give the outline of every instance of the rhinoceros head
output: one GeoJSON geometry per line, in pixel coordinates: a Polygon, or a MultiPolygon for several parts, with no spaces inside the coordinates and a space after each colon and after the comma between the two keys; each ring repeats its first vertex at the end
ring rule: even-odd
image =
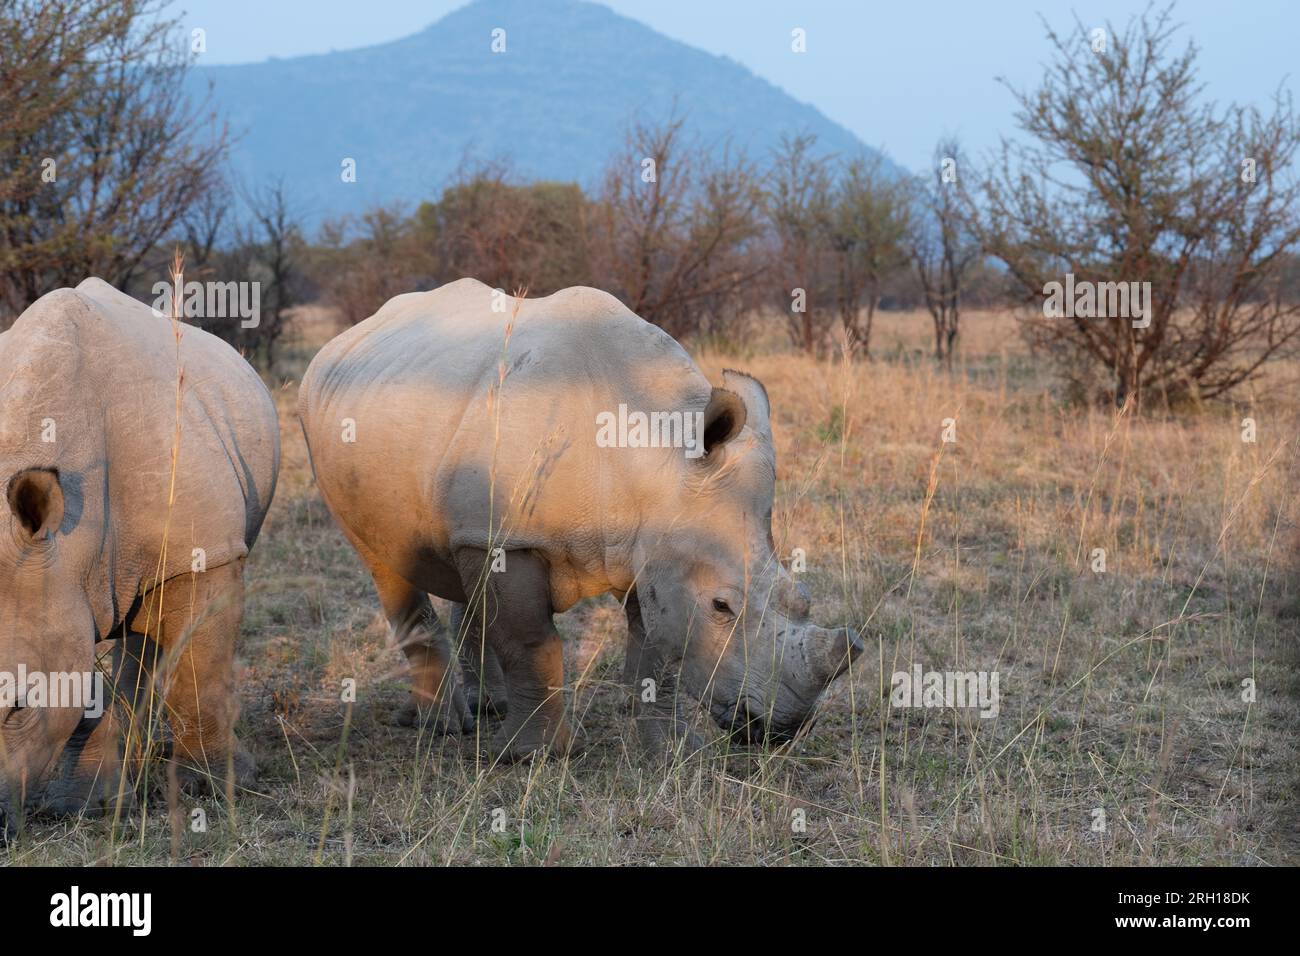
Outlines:
{"type": "Polygon", "coordinates": [[[680,480],[665,483],[660,519],[644,530],[637,593],[649,639],[681,654],[684,688],[704,703],[718,724],[745,742],[789,739],[809,718],[822,692],[863,648],[852,629],[819,627],[811,622],[809,594],[776,559],[771,528],[775,483],[775,462],[766,389],[749,375],[727,371],[723,388],[714,388],[704,415],[704,455],[680,460],[680,480]]]}
{"type": "Polygon", "coordinates": [[[73,706],[61,706],[72,681],[79,681],[94,669],[95,621],[86,593],[85,564],[60,530],[65,523],[65,495],[58,470],[51,468],[24,468],[13,474],[0,476],[0,487],[6,488],[7,513],[0,517],[0,821],[11,832],[24,806],[42,805],[55,809],[80,809],[88,787],[75,780],[80,754],[91,731],[85,719],[88,710],[81,690],[73,706]],[[32,696],[34,681],[41,681],[41,690],[32,696]],[[77,791],[83,800],[71,801],[77,791]]]}

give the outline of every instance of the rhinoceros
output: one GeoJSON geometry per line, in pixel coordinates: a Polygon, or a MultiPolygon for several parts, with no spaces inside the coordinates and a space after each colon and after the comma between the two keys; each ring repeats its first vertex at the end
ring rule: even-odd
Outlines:
{"type": "Polygon", "coordinates": [[[410,659],[413,688],[400,720],[432,721],[437,732],[466,732],[480,712],[505,711],[492,748],[507,760],[546,748],[563,753],[574,741],[564,710],[561,641],[551,616],[586,598],[611,592],[625,603],[628,631],[625,670],[642,739],[653,747],[692,740],[678,685],[706,706],[720,726],[747,740],[788,738],[807,720],[822,692],[863,647],[855,630],[811,624],[809,596],[775,557],[771,528],[775,467],[768,396],[757,379],[733,371],[715,388],[676,341],[604,292],[579,286],[536,299],[515,299],[470,278],[427,292],[398,295],[369,318],[334,338],[316,355],[301,383],[298,408],[319,490],[337,523],[370,570],[394,639],[410,659]],[[451,617],[465,678],[458,680],[447,630],[431,608],[430,593],[455,603],[451,617]]]}
{"type": "Polygon", "coordinates": [[[0,808],[11,831],[23,809],[97,810],[118,786],[125,730],[145,731],[138,720],[118,721],[92,713],[105,707],[34,692],[37,675],[89,674],[96,669],[96,642],[116,641],[116,690],[137,707],[150,702],[154,685],[160,689],[166,722],[158,730],[192,784],[205,772],[223,779],[232,762],[240,781],[252,775],[252,760],[235,742],[234,650],[243,612],[243,569],[273,496],[279,464],[279,430],[274,404],[259,376],[230,346],[198,328],[178,324],[95,278],[41,296],[0,337],[0,475],[7,507],[0,542],[0,673],[28,675],[21,685],[10,676],[8,699],[0,701],[0,808]]]}

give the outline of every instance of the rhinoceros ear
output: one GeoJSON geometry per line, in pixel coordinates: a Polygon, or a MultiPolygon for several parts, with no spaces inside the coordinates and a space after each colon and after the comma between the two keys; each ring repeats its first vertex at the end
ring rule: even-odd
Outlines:
{"type": "Polygon", "coordinates": [[[765,387],[759,380],[743,372],[728,369],[724,370],[723,383],[727,389],[741,396],[746,407],[748,424],[753,431],[770,444],[772,438],[770,416],[770,404],[765,387]]]}
{"type": "Polygon", "coordinates": [[[9,482],[7,492],[8,504],[23,534],[33,540],[47,538],[60,526],[64,512],[64,499],[57,469],[31,468],[18,473],[9,482]]]}
{"type": "Polygon", "coordinates": [[[739,395],[726,389],[714,387],[708,404],[704,413],[703,426],[703,439],[705,455],[710,455],[715,448],[725,444],[735,438],[745,425],[747,414],[745,404],[739,395]]]}

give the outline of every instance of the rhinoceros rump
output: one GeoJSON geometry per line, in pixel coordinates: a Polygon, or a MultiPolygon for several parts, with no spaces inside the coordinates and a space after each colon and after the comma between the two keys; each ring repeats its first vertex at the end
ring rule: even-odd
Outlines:
{"type": "Polygon", "coordinates": [[[508,708],[494,746],[507,756],[571,742],[564,715],[562,654],[552,616],[585,597],[611,592],[626,599],[629,634],[626,671],[644,740],[677,740],[687,727],[678,709],[677,676],[722,726],[746,737],[789,735],[807,719],[821,692],[862,646],[849,629],[826,630],[809,623],[809,598],[774,557],[770,527],[775,474],[767,395],[756,379],[727,372],[724,388],[713,388],[679,344],[603,292],[575,287],[541,299],[512,300],[465,278],[434,291],[396,296],[375,315],[332,340],[313,360],[300,389],[299,410],[319,487],[331,513],[370,569],[394,636],[411,661],[414,687],[405,718],[430,710],[440,730],[457,732],[474,723],[452,663],[447,633],[432,611],[427,593],[470,606],[452,614],[471,704],[508,708]],[[679,447],[604,447],[596,433],[623,404],[634,411],[702,413],[704,455],[679,447]]]}
{"type": "MultiPolygon", "coordinates": [[[[116,638],[118,692],[133,694],[137,708],[151,701],[135,691],[155,681],[161,686],[173,753],[193,769],[224,777],[229,760],[243,776],[253,768],[234,742],[233,654],[242,614],[244,560],[256,537],[273,494],[279,462],[279,435],[274,404],[258,376],[232,348],[196,327],[182,326],[178,350],[172,322],[96,278],[56,291],[37,300],[0,339],[0,483],[8,506],[0,539],[0,672],[85,673],[95,668],[95,641],[116,638]],[[178,362],[183,370],[179,418],[177,411],[178,362]],[[161,664],[141,674],[140,662],[161,664]]],[[[0,807],[11,830],[23,807],[74,810],[95,805],[118,788],[120,725],[106,715],[97,725],[84,719],[84,710],[63,706],[11,706],[0,710],[0,807]]]]}

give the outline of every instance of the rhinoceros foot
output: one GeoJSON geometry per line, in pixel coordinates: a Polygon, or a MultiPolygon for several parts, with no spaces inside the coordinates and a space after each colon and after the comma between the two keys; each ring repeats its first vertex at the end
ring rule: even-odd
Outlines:
{"type": "Polygon", "coordinates": [[[479,719],[502,719],[506,717],[508,712],[508,703],[505,695],[497,696],[486,688],[466,681],[465,690],[468,710],[479,719]]]}
{"type": "Polygon", "coordinates": [[[256,759],[237,741],[231,757],[212,756],[202,765],[190,760],[176,759],[176,775],[179,788],[183,793],[193,796],[199,796],[210,793],[221,793],[225,791],[227,780],[232,778],[235,789],[243,789],[252,785],[257,775],[256,759]]]}
{"type": "Polygon", "coordinates": [[[431,702],[413,692],[404,706],[394,714],[393,721],[395,725],[410,728],[420,728],[441,736],[449,736],[472,733],[475,728],[474,710],[469,707],[460,693],[450,695],[450,699],[442,702],[431,702]]]}
{"type": "Polygon", "coordinates": [[[548,734],[544,731],[537,733],[538,723],[528,722],[521,727],[512,727],[508,722],[497,731],[492,740],[490,751],[485,755],[498,764],[510,764],[530,761],[542,756],[563,757],[576,757],[584,753],[586,743],[583,737],[571,731],[567,724],[561,725],[548,734]]]}
{"type": "Polygon", "coordinates": [[[474,633],[472,627],[466,627],[466,605],[453,602],[450,612],[450,633],[455,636],[457,652],[463,676],[462,682],[469,710],[479,719],[492,718],[501,719],[506,717],[508,710],[508,690],[498,655],[485,638],[474,633]]]}
{"type": "Polygon", "coordinates": [[[687,720],[677,714],[669,715],[650,714],[637,716],[635,723],[640,746],[647,755],[651,757],[670,754],[688,757],[701,751],[705,745],[703,739],[691,726],[687,720]]]}

